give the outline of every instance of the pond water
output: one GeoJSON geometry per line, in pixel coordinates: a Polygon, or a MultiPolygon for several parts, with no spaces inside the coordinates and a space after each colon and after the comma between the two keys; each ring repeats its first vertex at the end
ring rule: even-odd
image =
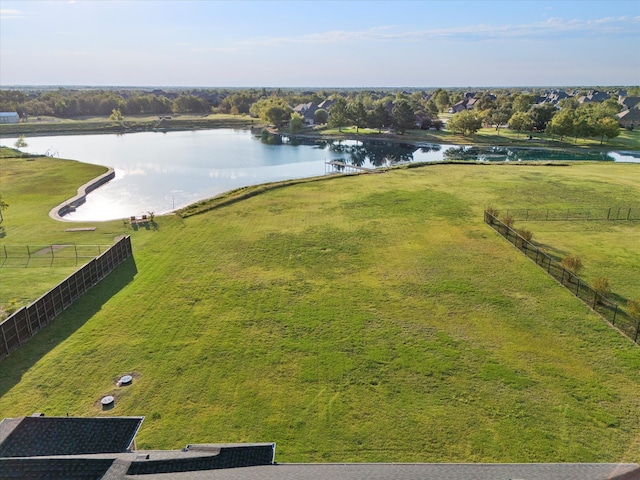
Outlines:
{"type": "MultiPolygon", "coordinates": [[[[162,214],[239,187],[289,179],[324,175],[333,169],[325,162],[336,161],[367,168],[373,168],[403,162],[433,162],[446,160],[497,161],[541,160],[583,160],[640,162],[640,153],[632,152],[582,152],[577,156],[568,152],[538,148],[479,147],[427,144],[418,146],[383,142],[332,141],[314,142],[291,141],[287,138],[273,137],[262,140],[247,130],[217,129],[182,132],[149,132],[120,135],[96,135],[29,137],[24,151],[112,167],[115,171],[115,178],[89,194],[86,203],[64,218],[75,221],[100,221],[137,216],[150,212],[162,214]]],[[[17,138],[0,138],[0,145],[13,146],[17,138]]]]}

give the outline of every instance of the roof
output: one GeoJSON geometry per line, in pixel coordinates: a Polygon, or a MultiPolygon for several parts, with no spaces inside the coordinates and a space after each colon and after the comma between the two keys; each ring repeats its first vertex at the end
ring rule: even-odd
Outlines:
{"type": "Polygon", "coordinates": [[[43,417],[27,417],[16,419],[6,419],[0,422],[0,457],[26,457],[60,455],[69,455],[125,452],[130,447],[144,417],[116,417],[94,418],[60,417],[43,417]]]}
{"type": "Polygon", "coordinates": [[[214,478],[220,480],[390,480],[506,480],[510,479],[539,480],[640,480],[640,467],[636,464],[276,464],[274,465],[230,469],[217,471],[213,477],[210,472],[186,472],[178,474],[145,475],[124,477],[131,480],[202,480],[214,478]]]}
{"type": "Polygon", "coordinates": [[[530,480],[640,480],[640,466],[636,464],[580,464],[576,463],[530,464],[438,464],[419,463],[275,464],[275,443],[227,444],[205,444],[187,445],[183,450],[131,451],[129,447],[144,417],[107,417],[93,418],[61,417],[27,417],[3,420],[0,424],[0,478],[27,478],[31,480],[194,480],[214,479],[221,480],[487,480],[525,479],[530,480]]]}

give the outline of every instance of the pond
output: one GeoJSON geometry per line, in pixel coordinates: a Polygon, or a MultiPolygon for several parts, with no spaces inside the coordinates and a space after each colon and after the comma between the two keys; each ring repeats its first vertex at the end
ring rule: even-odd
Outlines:
{"type": "MultiPolygon", "coordinates": [[[[22,151],[113,167],[116,178],[89,194],[85,203],[64,218],[75,221],[101,221],[138,216],[151,212],[162,214],[239,187],[297,178],[320,176],[340,167],[327,166],[326,162],[333,161],[368,168],[372,168],[405,162],[434,162],[446,160],[485,161],[556,160],[584,160],[640,162],[640,153],[617,152],[582,152],[578,155],[560,151],[538,148],[481,147],[426,144],[418,146],[385,142],[331,141],[296,141],[283,137],[270,137],[262,140],[247,130],[218,129],[167,133],[149,132],[120,135],[95,135],[32,137],[26,138],[28,145],[22,151]]],[[[17,138],[0,138],[0,145],[13,146],[17,138]]]]}

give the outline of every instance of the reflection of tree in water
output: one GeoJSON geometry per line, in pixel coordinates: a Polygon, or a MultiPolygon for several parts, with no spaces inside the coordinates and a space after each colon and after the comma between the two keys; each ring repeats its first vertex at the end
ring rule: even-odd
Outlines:
{"type": "Polygon", "coordinates": [[[613,161],[613,158],[609,156],[606,152],[590,152],[586,151],[574,152],[563,150],[524,148],[490,147],[476,147],[463,146],[459,147],[451,147],[442,153],[445,160],[482,161],[570,161],[582,160],[601,161],[613,161]]]}
{"type": "Polygon", "coordinates": [[[441,145],[435,144],[431,144],[429,145],[422,145],[420,148],[421,153],[424,153],[437,152],[441,150],[441,145]]]}
{"type": "Polygon", "coordinates": [[[345,154],[345,158],[339,160],[348,164],[361,167],[365,165],[368,160],[371,165],[375,167],[380,167],[386,165],[392,165],[401,162],[409,162],[413,161],[413,152],[417,150],[417,147],[406,144],[392,144],[377,142],[368,142],[353,144],[347,144],[339,142],[327,142],[327,146],[328,150],[336,153],[345,154]]]}

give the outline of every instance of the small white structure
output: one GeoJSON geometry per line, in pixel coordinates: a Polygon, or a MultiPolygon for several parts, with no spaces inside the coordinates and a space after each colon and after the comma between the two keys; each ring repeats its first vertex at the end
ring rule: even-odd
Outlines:
{"type": "Polygon", "coordinates": [[[17,123],[19,122],[19,116],[17,112],[0,112],[0,124],[17,123]]]}

